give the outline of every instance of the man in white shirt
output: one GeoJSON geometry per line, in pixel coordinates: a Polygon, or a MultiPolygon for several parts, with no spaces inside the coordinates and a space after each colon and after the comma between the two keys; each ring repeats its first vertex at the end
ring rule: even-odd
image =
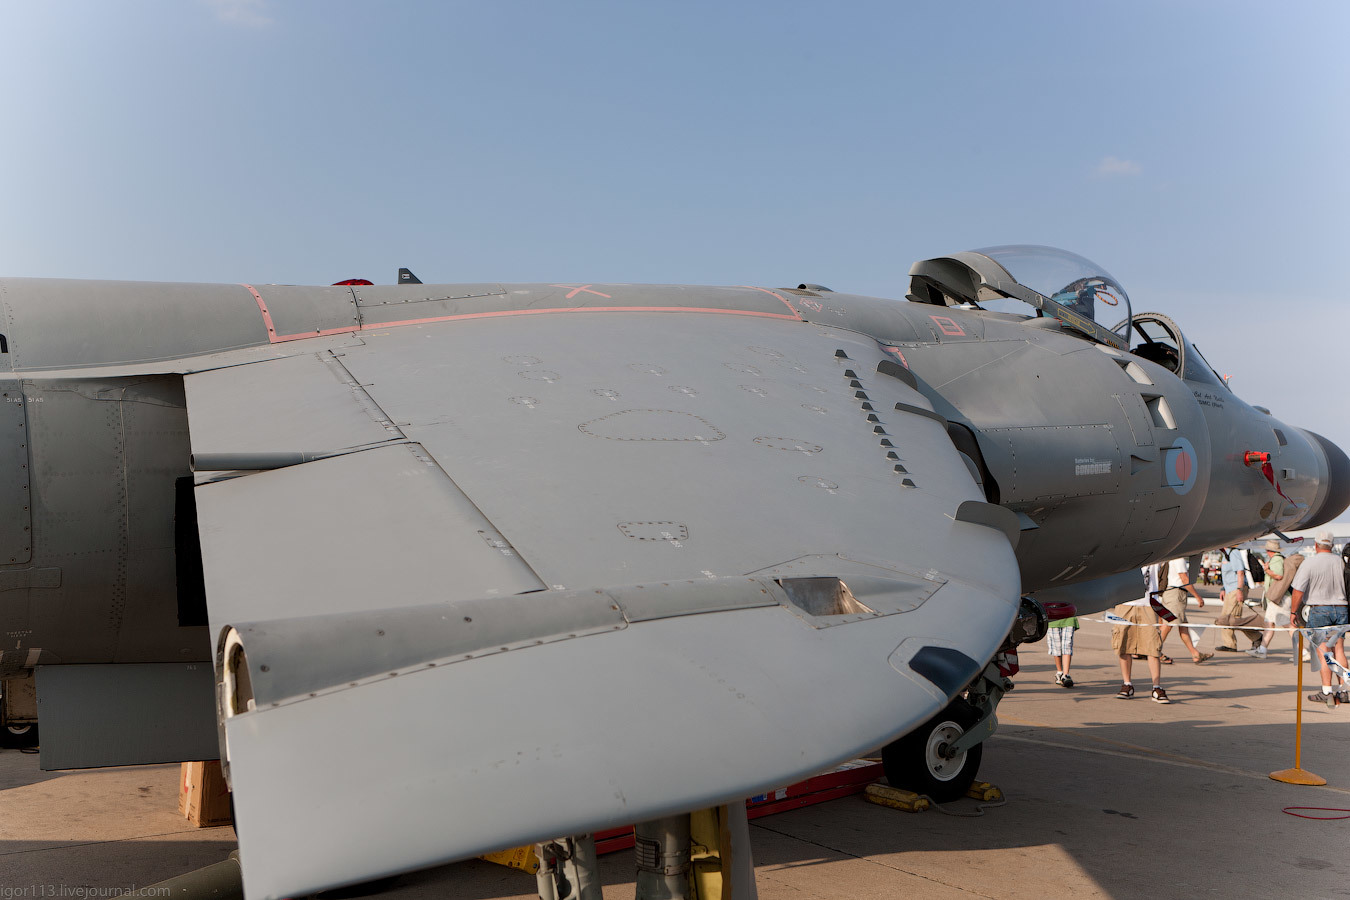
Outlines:
{"type": "MultiPolygon", "coordinates": [[[[1185,627],[1187,622],[1187,592],[1195,598],[1200,609],[1206,604],[1189,580],[1189,565],[1186,557],[1168,561],[1166,583],[1160,602],[1175,618],[1181,641],[1189,652],[1194,663],[1201,664],[1213,657],[1213,653],[1202,653],[1195,646],[1190,628],[1185,627]]],[[[1169,664],[1173,661],[1161,650],[1173,626],[1170,622],[1163,622],[1160,629],[1160,663],[1169,664]]]]}

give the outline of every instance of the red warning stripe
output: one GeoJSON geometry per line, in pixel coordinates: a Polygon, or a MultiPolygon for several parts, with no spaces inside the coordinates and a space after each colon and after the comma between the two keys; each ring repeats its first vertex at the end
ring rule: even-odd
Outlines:
{"type": "Polygon", "coordinates": [[[774,291],[760,287],[743,285],[742,287],[768,294],[774,297],[784,304],[792,313],[792,318],[804,321],[797,311],[791,304],[791,303],[780,294],[774,291]]]}

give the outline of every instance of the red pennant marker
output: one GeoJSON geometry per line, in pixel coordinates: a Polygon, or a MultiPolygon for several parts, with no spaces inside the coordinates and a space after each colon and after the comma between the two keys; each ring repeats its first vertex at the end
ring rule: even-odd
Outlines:
{"type": "Polygon", "coordinates": [[[1284,493],[1276,481],[1274,476],[1272,463],[1265,461],[1261,467],[1261,472],[1272,485],[1280,496],[1292,505],[1295,503],[1289,498],[1284,493]]]}
{"type": "Polygon", "coordinates": [[[1244,464],[1249,467],[1259,462],[1261,473],[1284,500],[1292,505],[1296,505],[1283,491],[1276,481],[1269,453],[1256,451],[1246,451],[1243,457],[1244,464]]]}

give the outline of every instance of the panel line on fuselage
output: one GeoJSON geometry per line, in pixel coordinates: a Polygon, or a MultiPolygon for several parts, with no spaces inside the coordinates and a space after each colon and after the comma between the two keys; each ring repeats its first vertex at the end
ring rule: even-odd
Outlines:
{"type": "Polygon", "coordinates": [[[646,306],[567,307],[525,310],[505,310],[460,314],[357,325],[333,329],[278,335],[267,302],[253,285],[243,284],[253,296],[263,317],[270,343],[274,344],[309,338],[356,332],[372,329],[430,324],[459,320],[570,313],[625,313],[629,312],[694,313],[744,316],[799,321],[804,321],[780,294],[763,288],[750,288],[774,296],[787,306],[792,314],[782,314],[751,310],[738,310],[702,307],[646,306]]]}

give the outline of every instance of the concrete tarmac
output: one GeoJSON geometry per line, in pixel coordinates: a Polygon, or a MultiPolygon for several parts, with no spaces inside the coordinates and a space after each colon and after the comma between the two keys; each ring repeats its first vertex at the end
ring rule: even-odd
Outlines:
{"type": "MultiPolygon", "coordinates": [[[[1006,804],[984,809],[968,800],[915,815],[873,805],[856,796],[751,822],[759,896],[765,900],[824,898],[1188,898],[1218,896],[1306,898],[1350,898],[1350,819],[1320,822],[1285,813],[1287,807],[1328,807],[1338,811],[1304,814],[1350,816],[1350,710],[1303,702],[1302,767],[1327,779],[1325,788],[1277,784],[1267,774],[1295,765],[1295,666],[1286,635],[1277,636],[1269,660],[1222,652],[1205,665],[1193,665],[1174,632],[1164,648],[1177,661],[1161,670],[1171,705],[1150,702],[1147,666],[1135,661],[1135,699],[1119,701],[1120,672],[1107,625],[1085,621],[1076,638],[1072,690],[1058,687],[1044,643],[1022,647],[1017,688],[1000,706],[1000,731],[986,743],[980,778],[1003,788],[1006,804]]],[[[235,845],[231,827],[193,829],[176,813],[177,765],[40,773],[36,756],[0,750],[0,898],[110,897],[223,859],[235,845]]],[[[534,898],[534,878],[526,873],[475,860],[402,876],[378,896],[392,900],[534,898]]],[[[633,897],[631,851],[601,859],[606,900],[633,897]]],[[[1212,598],[1192,620],[1207,623],[1218,613],[1218,602],[1212,598]]],[[[1305,667],[1305,694],[1317,689],[1317,677],[1305,667]]],[[[1212,652],[1216,633],[1205,631],[1198,644],[1212,652]]]]}

